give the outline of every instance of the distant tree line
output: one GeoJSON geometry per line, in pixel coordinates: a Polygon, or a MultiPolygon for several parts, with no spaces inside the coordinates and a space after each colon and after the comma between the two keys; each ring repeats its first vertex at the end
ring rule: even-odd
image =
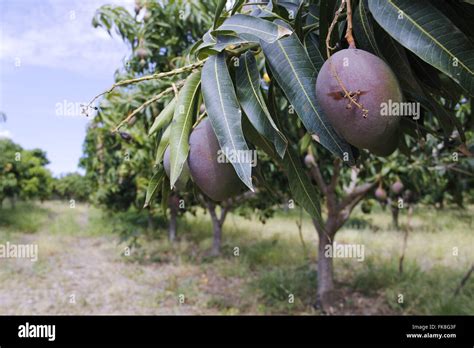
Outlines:
{"type": "Polygon", "coordinates": [[[46,152],[40,149],[27,150],[23,148],[9,139],[0,139],[0,206],[3,207],[4,200],[9,200],[13,208],[18,200],[39,200],[42,202],[49,199],[64,199],[68,200],[73,199],[77,201],[87,201],[89,197],[90,193],[89,185],[84,177],[77,173],[73,173],[65,175],[59,178],[53,178],[51,171],[45,167],[50,163],[47,157],[46,152]]]}

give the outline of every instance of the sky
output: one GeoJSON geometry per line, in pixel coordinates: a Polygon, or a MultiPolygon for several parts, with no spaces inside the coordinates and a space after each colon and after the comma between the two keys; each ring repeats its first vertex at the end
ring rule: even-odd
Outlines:
{"type": "Polygon", "coordinates": [[[92,27],[91,20],[97,8],[105,4],[122,5],[132,13],[134,0],[0,0],[0,112],[6,113],[7,121],[0,123],[0,137],[8,137],[26,149],[39,148],[45,150],[50,161],[49,168],[55,176],[77,171],[87,124],[91,120],[81,113],[80,104],[85,104],[112,84],[115,70],[122,65],[122,61],[130,54],[130,50],[117,35],[110,36],[104,29],[92,27]]]}

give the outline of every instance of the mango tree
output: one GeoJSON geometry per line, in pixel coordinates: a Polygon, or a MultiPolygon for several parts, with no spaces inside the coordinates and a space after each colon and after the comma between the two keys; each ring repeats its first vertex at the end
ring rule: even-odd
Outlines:
{"type": "MultiPolygon", "coordinates": [[[[253,159],[254,149],[262,150],[287,177],[292,196],[312,217],[319,236],[318,275],[318,301],[324,311],[330,307],[333,284],[332,258],[321,252],[333,243],[335,235],[357,203],[379,182],[384,173],[382,166],[372,173],[363,164],[377,156],[410,156],[410,146],[425,141],[428,134],[451,146],[461,159],[471,155],[466,144],[472,135],[465,134],[465,126],[455,115],[463,96],[467,100],[474,92],[473,32],[468,20],[474,7],[464,2],[385,0],[262,1],[255,3],[240,0],[232,2],[218,1],[212,25],[182,56],[177,67],[166,71],[159,70],[148,75],[117,81],[108,92],[113,93],[119,88],[152,81],[171,85],[142,104],[137,110],[156,100],[165,101],[166,107],[155,119],[162,132],[152,133],[157,139],[156,164],[148,187],[147,202],[159,191],[164,197],[178,184],[188,164],[193,187],[215,201],[222,201],[245,190],[258,193],[253,159]],[[191,139],[205,121],[210,126],[219,146],[212,146],[212,159],[206,158],[191,139]],[[304,137],[307,151],[322,153],[305,166],[296,146],[304,137]],[[168,178],[162,165],[163,149],[168,143],[170,150],[170,172],[168,178]],[[338,187],[341,169],[351,188],[345,194],[338,187]],[[321,216],[320,201],[325,194],[329,214],[325,219],[321,216]],[[372,181],[365,183],[357,179],[364,170],[372,181]],[[330,163],[319,160],[332,156],[330,163]],[[221,183],[232,182],[231,188],[221,183]],[[229,163],[234,172],[228,173],[229,163]],[[317,186],[311,182],[311,174],[317,186]]],[[[208,129],[200,138],[204,145],[210,143],[208,129]]],[[[116,127],[116,132],[130,120],[130,115],[116,127]]]]}

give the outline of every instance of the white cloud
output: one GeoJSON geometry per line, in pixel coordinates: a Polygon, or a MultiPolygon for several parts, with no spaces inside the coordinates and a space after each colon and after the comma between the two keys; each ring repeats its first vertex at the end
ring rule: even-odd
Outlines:
{"type": "Polygon", "coordinates": [[[5,129],[2,129],[0,126],[0,139],[5,138],[11,139],[12,137],[12,135],[10,131],[5,129]]]}
{"type": "Polygon", "coordinates": [[[53,0],[38,2],[11,0],[7,0],[2,6],[7,6],[9,11],[0,16],[0,59],[13,67],[16,59],[20,58],[22,66],[34,66],[63,69],[89,75],[106,74],[110,76],[110,72],[121,65],[121,61],[128,53],[129,48],[116,35],[112,39],[102,28],[93,28],[91,22],[96,9],[104,4],[116,4],[124,6],[129,10],[133,9],[133,0],[126,1],[122,0],[53,0]]]}

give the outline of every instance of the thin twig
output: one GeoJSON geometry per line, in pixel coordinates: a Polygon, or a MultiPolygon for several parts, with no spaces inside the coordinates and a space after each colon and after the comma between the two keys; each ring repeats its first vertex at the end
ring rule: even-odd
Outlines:
{"type": "Polygon", "coordinates": [[[175,83],[172,83],[172,87],[176,98],[176,100],[178,100],[178,96],[179,92],[177,87],[175,83]]]}
{"type": "Polygon", "coordinates": [[[98,99],[99,97],[112,92],[115,88],[145,81],[163,78],[180,74],[185,72],[190,71],[202,66],[206,60],[203,60],[198,62],[191,64],[166,72],[157,73],[150,75],[144,76],[139,78],[124,80],[118,82],[114,84],[106,91],[99,94],[93,98],[90,102],[87,107],[91,107],[94,101],[98,99]]]}
{"type": "Polygon", "coordinates": [[[112,132],[115,133],[126,123],[134,116],[140,112],[146,107],[154,102],[158,101],[161,98],[165,95],[173,91],[174,90],[173,86],[169,87],[154,97],[148,100],[141,105],[137,108],[131,113],[114,128],[112,132]]]}
{"type": "Polygon", "coordinates": [[[330,44],[330,38],[336,24],[339,16],[344,9],[346,4],[344,0],[343,0],[339,8],[336,12],[333,20],[329,28],[328,33],[326,39],[326,51],[328,60],[331,54],[330,51],[334,50],[337,47],[331,47],[330,44]]]}

